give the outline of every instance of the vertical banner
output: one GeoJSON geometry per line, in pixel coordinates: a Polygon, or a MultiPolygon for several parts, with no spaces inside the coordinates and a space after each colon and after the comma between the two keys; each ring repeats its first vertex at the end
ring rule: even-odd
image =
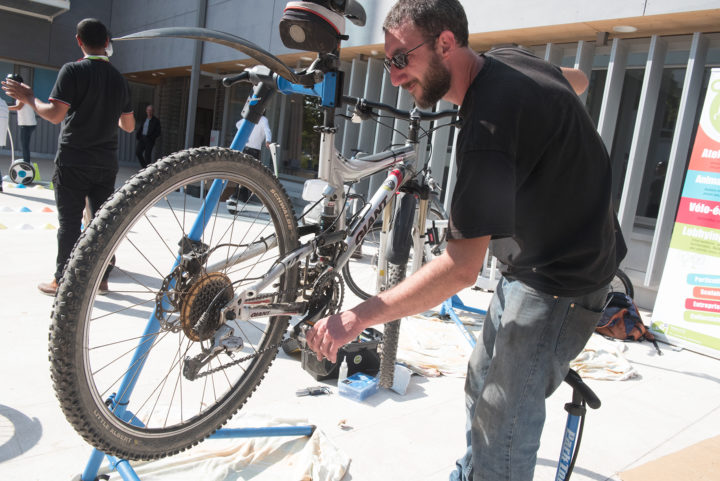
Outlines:
{"type": "Polygon", "coordinates": [[[720,358],[720,69],[713,68],[680,201],[670,245],[652,317],[651,330],[668,341],[720,358]]]}

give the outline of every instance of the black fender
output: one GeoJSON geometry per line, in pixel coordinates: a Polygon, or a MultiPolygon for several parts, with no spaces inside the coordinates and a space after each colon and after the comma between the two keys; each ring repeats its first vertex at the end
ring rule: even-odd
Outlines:
{"type": "Polygon", "coordinates": [[[168,27],[143,31],[112,39],[116,41],[133,40],[159,38],[184,38],[209,42],[226,46],[242,52],[266,66],[271,70],[292,83],[299,83],[299,78],[291,68],[274,55],[248,40],[227,33],[199,27],[168,27]]]}
{"type": "Polygon", "coordinates": [[[396,210],[393,224],[389,233],[389,239],[386,260],[394,265],[403,265],[407,263],[412,242],[411,235],[417,201],[415,195],[408,193],[401,193],[396,204],[396,210]]]}

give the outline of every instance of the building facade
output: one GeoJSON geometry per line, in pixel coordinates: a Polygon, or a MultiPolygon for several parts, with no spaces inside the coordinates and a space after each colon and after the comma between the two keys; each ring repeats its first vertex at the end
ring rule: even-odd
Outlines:
{"type": "MultiPolygon", "coordinates": [[[[610,0],[603,2],[553,0],[546,2],[519,0],[513,2],[461,0],[468,15],[471,47],[480,52],[501,44],[519,43],[556,65],[581,68],[587,75],[591,84],[582,97],[606,145],[613,164],[613,199],[630,252],[622,267],[635,283],[639,305],[652,310],[663,269],[682,185],[711,68],[720,66],[720,0],[641,0],[637,2],[610,0]]],[[[197,26],[222,31],[250,40],[297,69],[313,61],[313,54],[289,50],[282,45],[277,27],[285,6],[285,0],[71,0],[66,11],[49,20],[5,8],[0,2],[0,74],[19,72],[31,80],[40,97],[46,96],[62,63],[78,58],[79,52],[73,38],[76,21],[89,15],[104,20],[116,37],[148,29],[175,26],[197,26]]],[[[157,154],[166,154],[186,147],[206,145],[216,138],[219,145],[229,145],[248,92],[247,86],[221,87],[220,79],[257,63],[228,47],[182,39],[115,42],[112,61],[131,82],[134,106],[139,119],[148,103],[153,103],[164,128],[157,154]]],[[[393,0],[360,0],[367,13],[367,25],[361,28],[347,23],[346,32],[350,37],[341,50],[346,93],[407,108],[412,104],[408,94],[392,87],[381,63],[384,56],[381,24],[393,0]]],[[[317,139],[312,130],[318,114],[313,102],[297,96],[275,97],[267,113],[278,149],[281,176],[292,192],[317,171],[317,139]]],[[[380,149],[402,140],[403,122],[387,125],[373,123],[351,124],[338,117],[337,147],[346,155],[380,149]]],[[[442,128],[424,139],[423,149],[447,200],[453,187],[453,128],[442,128]]],[[[33,151],[53,155],[58,128],[42,121],[33,140],[33,151]]],[[[134,140],[132,134],[121,134],[121,161],[134,164],[134,140]]],[[[375,179],[356,188],[364,190],[375,186],[375,179]]],[[[440,109],[453,107],[441,101],[440,109]]]]}

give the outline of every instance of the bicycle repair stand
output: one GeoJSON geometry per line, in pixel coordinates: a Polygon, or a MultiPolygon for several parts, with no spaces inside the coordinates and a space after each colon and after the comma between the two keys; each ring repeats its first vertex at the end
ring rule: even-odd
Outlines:
{"type": "MultiPolygon", "coordinates": [[[[228,428],[220,429],[213,434],[207,439],[217,439],[263,437],[296,436],[311,436],[317,426],[311,425],[305,426],[289,426],[258,428],[228,428]]],[[[107,475],[97,475],[105,455],[110,465],[110,471],[117,471],[124,481],[140,481],[140,479],[128,461],[123,459],[119,459],[113,456],[105,454],[97,449],[93,449],[91,456],[80,478],[75,478],[74,481],[97,481],[101,479],[108,479],[107,475]]]]}
{"type": "MultiPolygon", "coordinates": [[[[556,481],[565,481],[569,480],[574,467],[581,440],[586,410],[586,405],[593,409],[599,408],[601,403],[595,394],[582,380],[575,370],[570,369],[564,381],[570,385],[573,389],[571,402],[565,404],[564,408],[568,413],[555,480],[556,481]]],[[[442,303],[440,311],[440,316],[448,316],[452,319],[472,348],[476,346],[476,339],[455,313],[455,309],[460,309],[469,312],[486,315],[487,311],[465,305],[458,296],[454,295],[442,303]]]]}
{"type": "Polygon", "coordinates": [[[476,341],[474,336],[462,322],[456,314],[455,309],[460,309],[465,311],[483,315],[487,315],[487,311],[472,307],[466,306],[457,295],[454,295],[442,303],[440,311],[440,316],[448,316],[452,319],[472,348],[475,348],[476,341]]]}

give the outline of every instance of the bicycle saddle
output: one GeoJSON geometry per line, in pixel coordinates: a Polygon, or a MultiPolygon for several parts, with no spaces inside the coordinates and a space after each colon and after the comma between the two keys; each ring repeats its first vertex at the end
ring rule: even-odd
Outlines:
{"type": "MultiPolygon", "coordinates": [[[[327,0],[329,8],[342,14],[357,26],[364,26],[366,22],[366,14],[364,9],[361,4],[354,0],[327,0]]],[[[323,2],[315,2],[319,4],[323,2]]]]}

